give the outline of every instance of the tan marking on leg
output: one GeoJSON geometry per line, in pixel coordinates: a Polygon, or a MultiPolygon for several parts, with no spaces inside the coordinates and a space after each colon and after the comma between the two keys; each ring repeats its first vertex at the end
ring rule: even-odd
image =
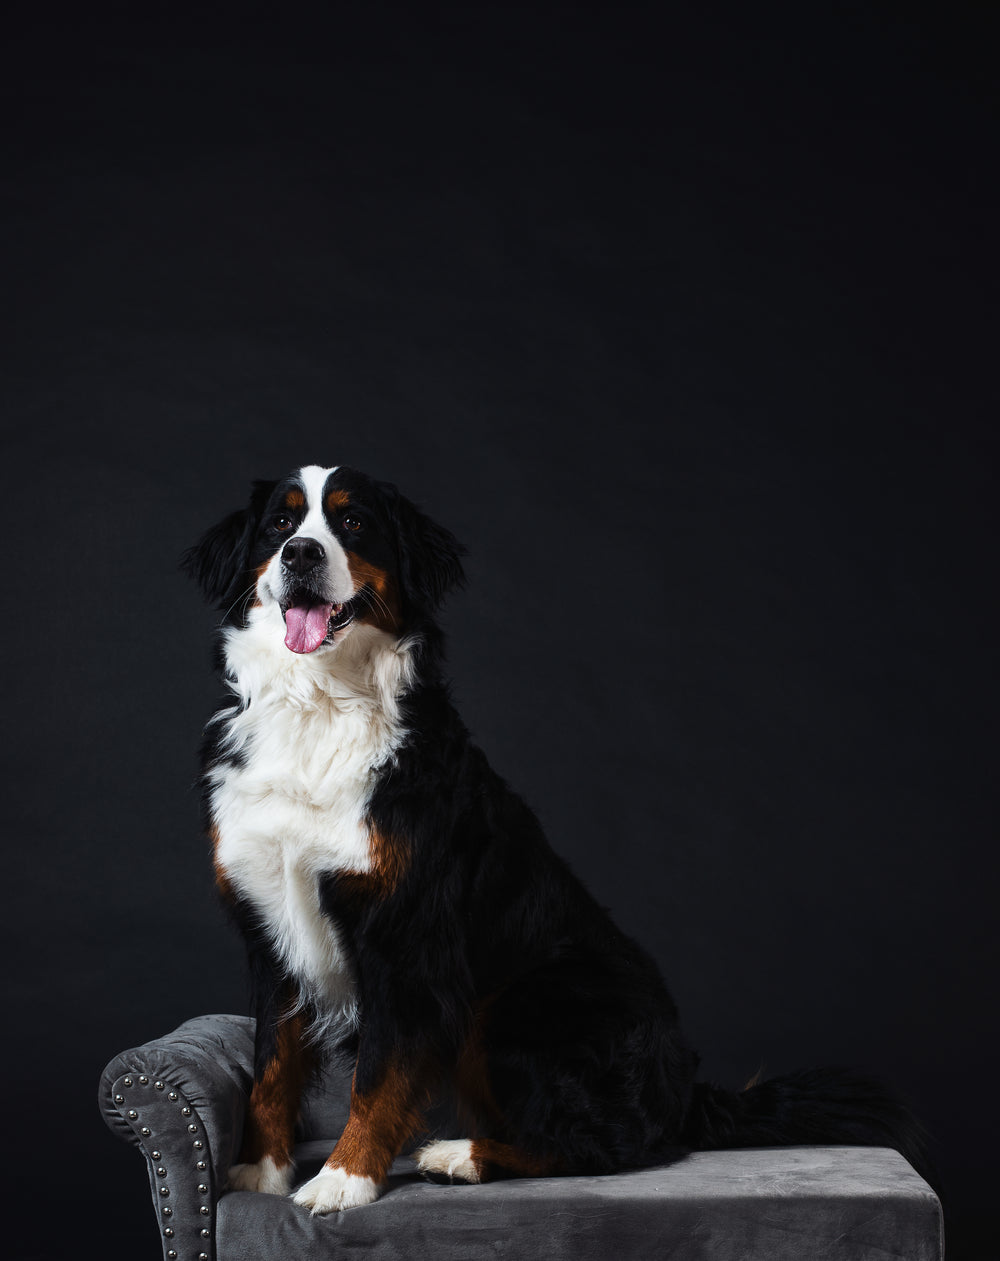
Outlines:
{"type": "Polygon", "coordinates": [[[534,1156],[512,1145],[489,1139],[473,1139],[471,1145],[471,1159],[480,1175],[480,1181],[488,1181],[497,1169],[517,1176],[530,1177],[545,1177],[558,1172],[559,1163],[555,1158],[534,1156]]]}
{"type": "Polygon", "coordinates": [[[326,1164],[330,1168],[339,1168],[356,1177],[367,1177],[378,1183],[384,1180],[392,1163],[407,1141],[423,1125],[422,1106],[426,1093],[417,1077],[398,1062],[391,1062],[384,1070],[377,1086],[365,1095],[352,1086],[350,1113],[342,1135],[326,1164]]]}
{"type": "Polygon", "coordinates": [[[253,1082],[239,1159],[240,1163],[253,1164],[269,1156],[279,1170],[290,1164],[295,1124],[298,1117],[302,1091],[312,1066],[313,1055],[305,1040],[308,1021],[303,1011],[292,1011],[279,1021],[274,1054],[259,1080],[253,1082]]]}
{"type": "Polygon", "coordinates": [[[458,1055],[455,1070],[455,1085],[458,1109],[467,1133],[474,1137],[502,1129],[503,1117],[492,1090],[483,1038],[483,1025],[494,998],[492,996],[477,1004],[470,1032],[458,1055]]]}

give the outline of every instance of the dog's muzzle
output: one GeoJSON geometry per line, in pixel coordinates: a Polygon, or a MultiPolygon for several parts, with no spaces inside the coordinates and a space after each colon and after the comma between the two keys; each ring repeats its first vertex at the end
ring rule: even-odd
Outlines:
{"type": "Polygon", "coordinates": [[[281,567],[284,593],[279,601],[286,628],[285,644],[291,651],[301,654],[311,653],[327,642],[331,642],[337,631],[345,628],[354,618],[353,601],[339,603],[330,601],[326,592],[327,564],[326,552],[319,540],[307,536],[298,536],[286,542],[281,554],[281,567]]]}

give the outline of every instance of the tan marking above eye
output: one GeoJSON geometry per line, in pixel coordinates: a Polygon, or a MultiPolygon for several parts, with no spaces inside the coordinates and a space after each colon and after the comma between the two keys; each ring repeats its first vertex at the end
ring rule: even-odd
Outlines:
{"type": "Polygon", "coordinates": [[[334,512],[343,510],[348,507],[350,501],[348,493],[342,490],[334,490],[329,493],[327,497],[327,506],[329,510],[334,512]]]}
{"type": "Polygon", "coordinates": [[[305,503],[305,497],[304,493],[301,489],[295,488],[288,491],[285,498],[285,506],[290,509],[298,509],[303,507],[305,503]]]}

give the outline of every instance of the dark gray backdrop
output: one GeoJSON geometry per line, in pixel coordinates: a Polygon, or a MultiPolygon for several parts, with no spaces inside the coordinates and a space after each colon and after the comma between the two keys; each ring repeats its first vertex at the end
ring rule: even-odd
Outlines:
{"type": "Polygon", "coordinates": [[[398,483],[469,544],[470,587],[449,610],[455,694],[481,744],[541,813],[555,843],[619,919],[660,958],[709,1074],[728,1083],[806,1063],[847,1062],[887,1074],[911,1095],[934,1135],[956,1212],[951,1256],[988,1256],[995,1177],[995,940],[992,461],[995,413],[988,178],[995,158],[994,36],[980,8],[720,9],[352,5],[248,17],[248,9],[64,15],[36,10],[5,43],[3,84],[13,127],[5,161],[8,328],[5,382],[7,755],[7,1115],[15,1151],[15,1257],[158,1256],[141,1162],[103,1130],[93,1098],[99,1070],[112,1055],[203,1011],[246,1010],[241,952],[216,906],[191,783],[200,726],[216,700],[208,648],[213,619],[175,569],[180,551],[243,498],[248,481],[307,462],[352,463],[398,483]]]}

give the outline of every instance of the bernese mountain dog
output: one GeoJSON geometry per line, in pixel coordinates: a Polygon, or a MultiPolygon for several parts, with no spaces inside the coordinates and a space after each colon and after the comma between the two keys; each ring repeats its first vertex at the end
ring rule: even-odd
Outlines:
{"type": "Polygon", "coordinates": [[[921,1163],[919,1128],[902,1104],[871,1080],[837,1070],[809,1070],[730,1091],[696,1080],[697,1057],[684,1040],[673,1001],[651,956],[619,929],[548,843],[534,814],[490,766],[453,707],[443,672],[443,638],[435,617],[445,595],[463,581],[460,543],[391,486],[350,468],[307,466],[278,482],[255,482],[247,507],[226,517],[185,555],[185,566],[223,612],[220,665],[234,698],[206,726],[201,778],[216,881],[247,941],[256,1025],[254,1080],[238,1163],[230,1170],[229,1187],[287,1194],[293,1186],[293,1134],[303,1089],[331,1050],[350,1056],[353,1069],[349,1119],[322,1171],[296,1190],[294,1200],[319,1214],[375,1201],[394,1159],[425,1131],[428,1107],[446,1092],[458,1101],[465,1137],[425,1142],[415,1160],[424,1173],[476,1183],[497,1176],[609,1173],[670,1160],[688,1150],[818,1142],[892,1146],[921,1163]]]}

